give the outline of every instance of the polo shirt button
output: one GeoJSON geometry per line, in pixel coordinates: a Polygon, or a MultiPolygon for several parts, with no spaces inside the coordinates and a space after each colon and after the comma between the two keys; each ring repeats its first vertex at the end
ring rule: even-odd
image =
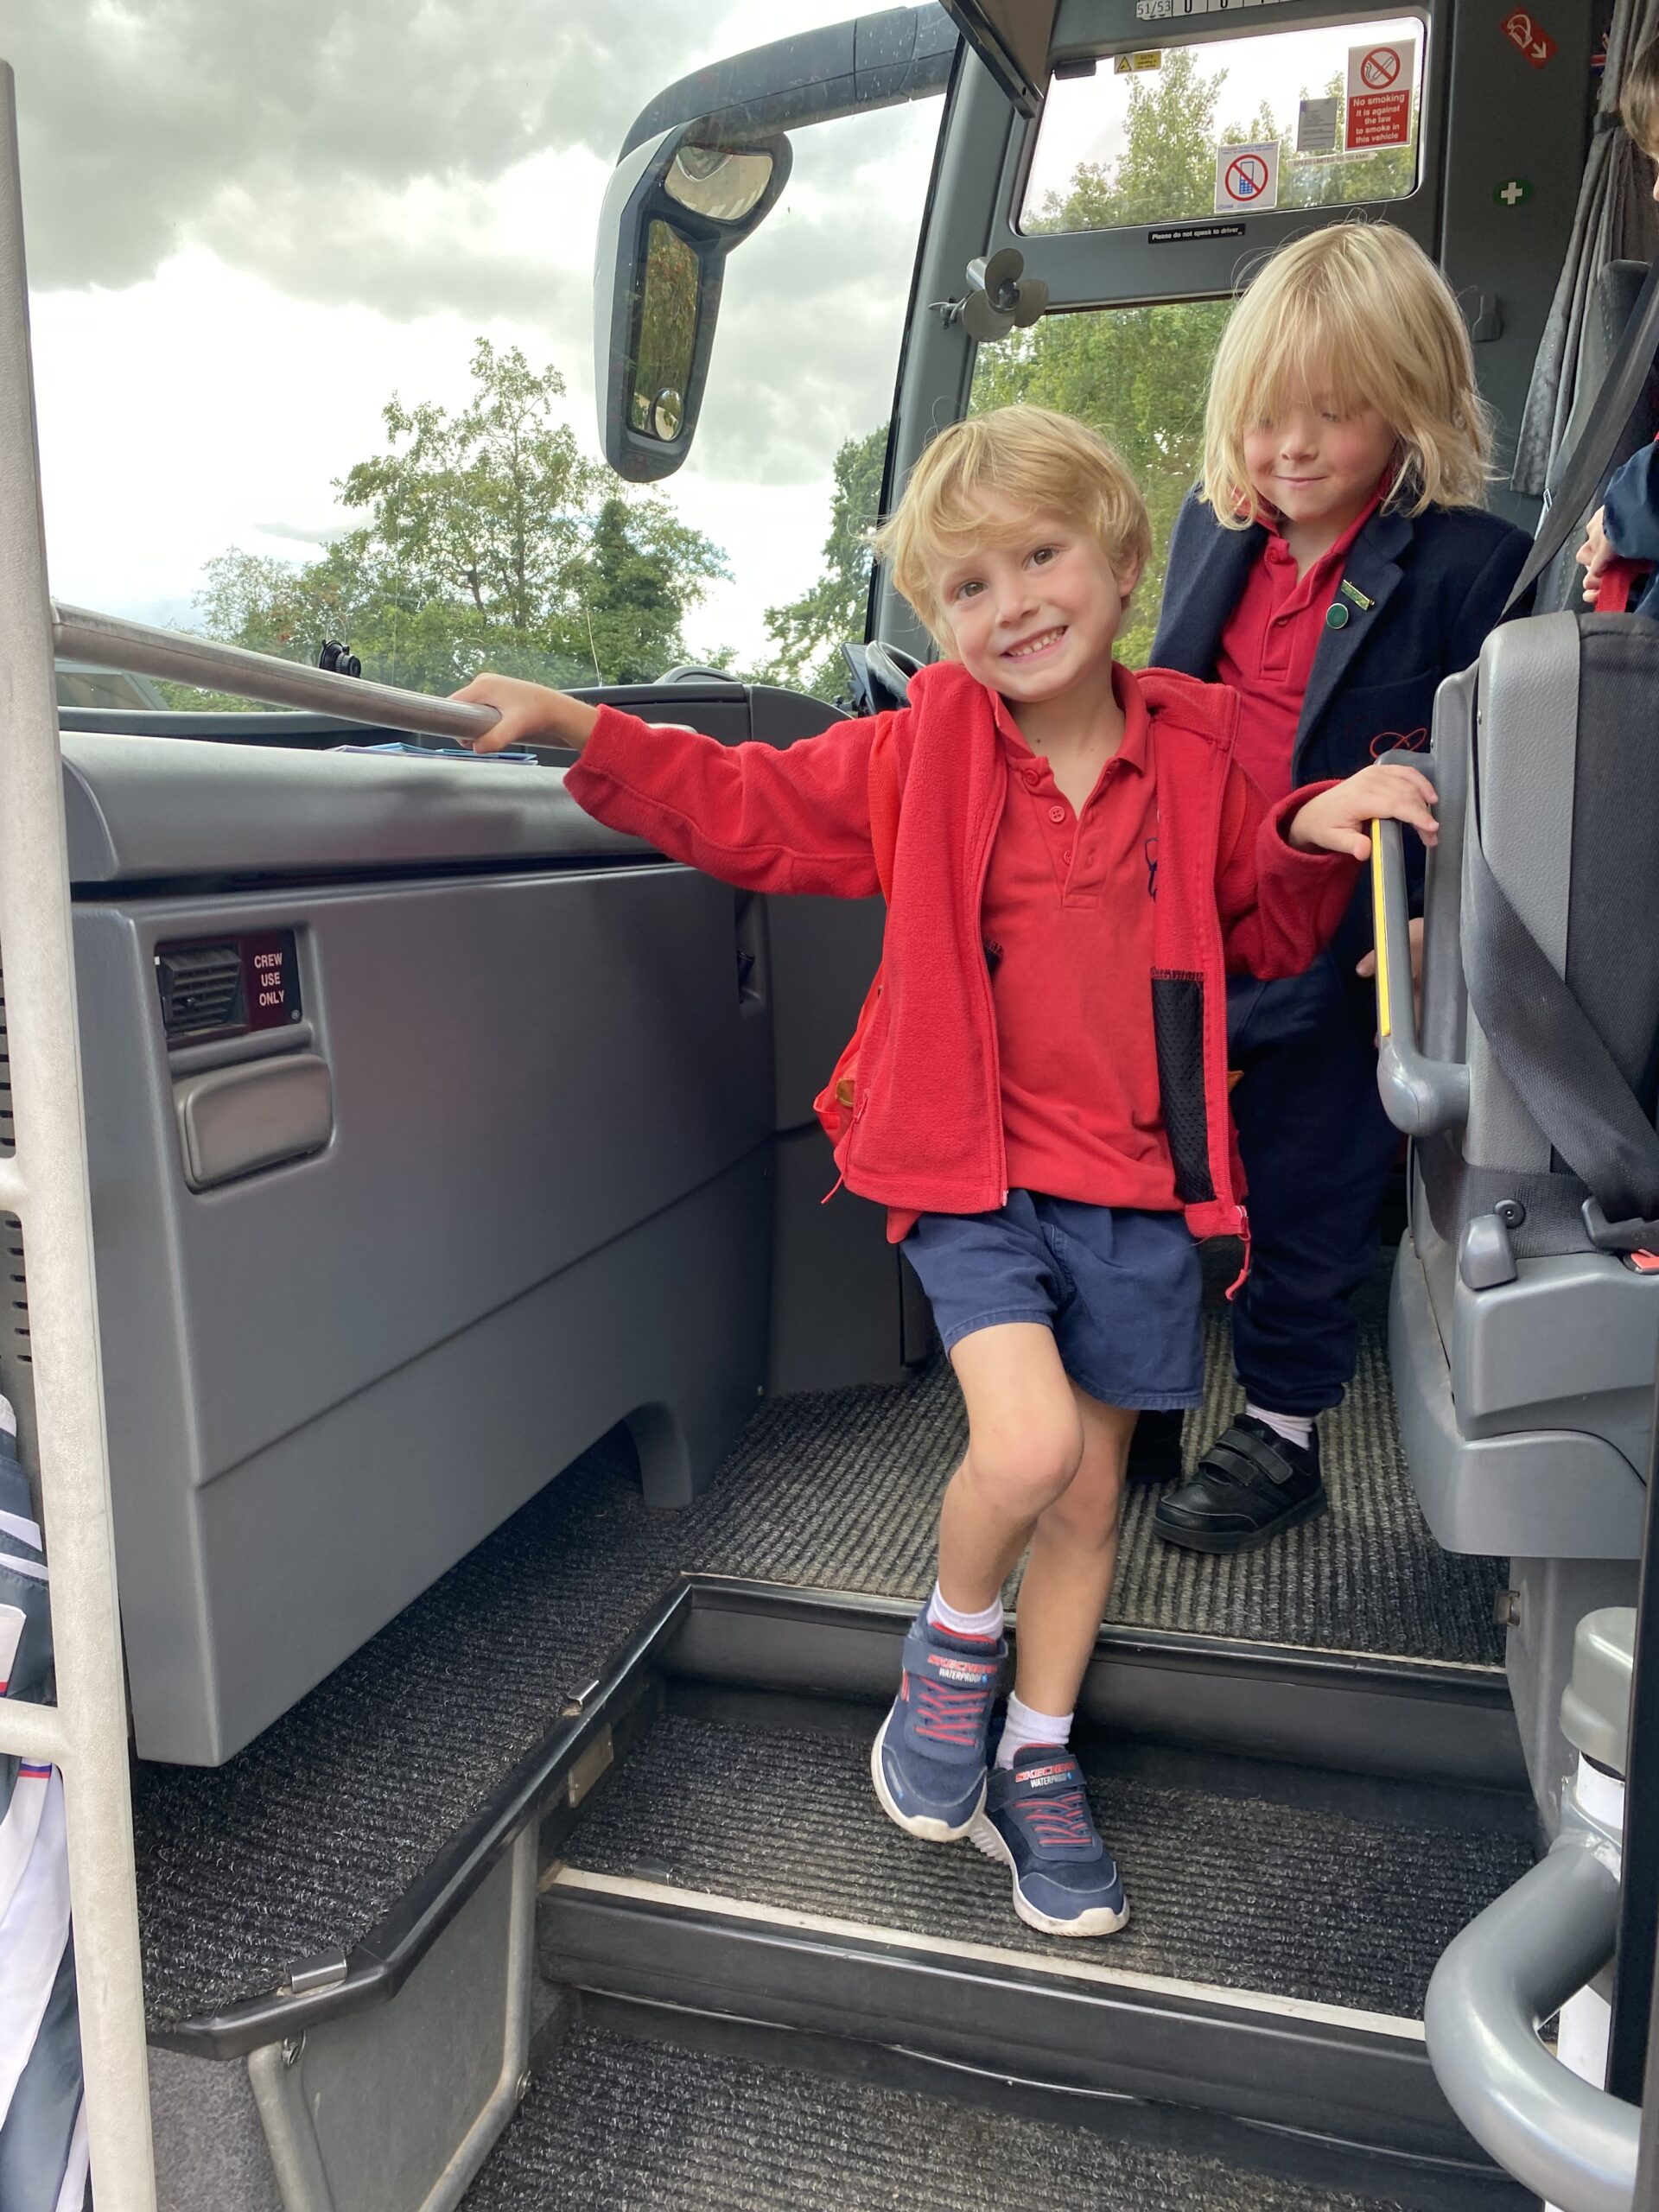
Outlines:
{"type": "Polygon", "coordinates": [[[1071,849],[1068,847],[1063,849],[1060,855],[1062,864],[1067,867],[1071,865],[1072,856],[1071,849]]]}
{"type": "Polygon", "coordinates": [[[1056,824],[1064,823],[1067,818],[1067,811],[1064,806],[1057,804],[1051,806],[1048,811],[1050,821],[1056,824]]]}

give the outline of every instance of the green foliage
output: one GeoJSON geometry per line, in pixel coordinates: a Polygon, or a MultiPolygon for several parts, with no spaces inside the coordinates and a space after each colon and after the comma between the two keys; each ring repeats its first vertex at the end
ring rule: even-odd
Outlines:
{"type": "Polygon", "coordinates": [[[683,621],[713,579],[728,574],[720,549],[678,519],[663,499],[629,494],[611,472],[586,459],[551,409],[565,388],[556,369],[534,370],[516,346],[499,353],[481,337],[474,349],[471,401],[454,415],[432,402],[409,408],[395,397],[383,411],[387,445],[335,484],[341,505],[364,518],[302,568],[232,548],[207,564],[196,605],[207,634],[297,660],[313,661],[326,638],[349,643],[368,677],[421,691],[448,693],[486,666],[559,684],[650,681],[684,652],[683,621]]]}
{"type": "Polygon", "coordinates": [[[824,569],[809,591],[796,600],[766,610],[765,620],[773,652],[762,673],[766,680],[831,699],[842,686],[846,674],[837,650],[841,642],[864,638],[872,558],[868,536],[877,522],[888,430],[884,423],[861,438],[847,439],[835,457],[830,529],[823,548],[824,569]]]}

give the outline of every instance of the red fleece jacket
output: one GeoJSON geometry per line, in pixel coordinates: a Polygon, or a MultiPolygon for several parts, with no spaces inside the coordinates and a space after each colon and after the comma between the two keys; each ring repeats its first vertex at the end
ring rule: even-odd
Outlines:
{"type": "MultiPolygon", "coordinates": [[[[889,1233],[901,1235],[918,1212],[971,1213],[1000,1208],[1007,1195],[995,1012],[980,934],[981,899],[1006,786],[989,694],[955,663],[928,666],[912,681],[910,706],[890,716],[846,721],[781,751],[757,742],[730,747],[696,733],[653,726],[607,707],[565,786],[588,812],[725,881],[761,892],[867,897],[879,889],[870,830],[869,753],[879,727],[889,725],[901,794],[880,999],[860,1048],[856,1103],[835,1152],[849,1189],[897,1211],[889,1233]]],[[[1230,760],[1238,700],[1224,688],[1156,669],[1135,676],[1148,709],[1160,824],[1152,999],[1160,1092],[1179,1198],[1196,1236],[1242,1233],[1242,1179],[1227,1103],[1226,972],[1271,978],[1301,972],[1335,932],[1351,895],[1357,864],[1342,856],[1297,852],[1283,831],[1314,785],[1269,809],[1230,760]]]]}

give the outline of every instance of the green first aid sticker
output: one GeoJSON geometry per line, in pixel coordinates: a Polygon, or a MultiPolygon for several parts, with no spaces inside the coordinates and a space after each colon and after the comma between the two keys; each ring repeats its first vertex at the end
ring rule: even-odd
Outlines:
{"type": "Polygon", "coordinates": [[[1511,178],[1503,181],[1494,188],[1493,198],[1499,204],[1511,209],[1526,202],[1532,195],[1534,188],[1530,181],[1519,178],[1511,178]]]}

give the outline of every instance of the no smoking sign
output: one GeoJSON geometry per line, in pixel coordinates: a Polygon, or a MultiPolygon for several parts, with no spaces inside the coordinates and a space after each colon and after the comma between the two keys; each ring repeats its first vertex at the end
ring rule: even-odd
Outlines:
{"type": "Polygon", "coordinates": [[[1396,83],[1401,71],[1401,59],[1398,50],[1391,46],[1371,49],[1367,53],[1361,65],[1361,76],[1364,85],[1372,91],[1388,90],[1396,83]]]}
{"type": "Polygon", "coordinates": [[[1344,150],[1351,152],[1407,146],[1410,141],[1411,105],[1414,82],[1416,41],[1409,39],[1350,48],[1346,86],[1344,150]]]}
{"type": "Polygon", "coordinates": [[[1277,141],[1248,145],[1223,145],[1217,149],[1215,207],[1217,213],[1269,210],[1277,206],[1281,146],[1277,141]]]}

